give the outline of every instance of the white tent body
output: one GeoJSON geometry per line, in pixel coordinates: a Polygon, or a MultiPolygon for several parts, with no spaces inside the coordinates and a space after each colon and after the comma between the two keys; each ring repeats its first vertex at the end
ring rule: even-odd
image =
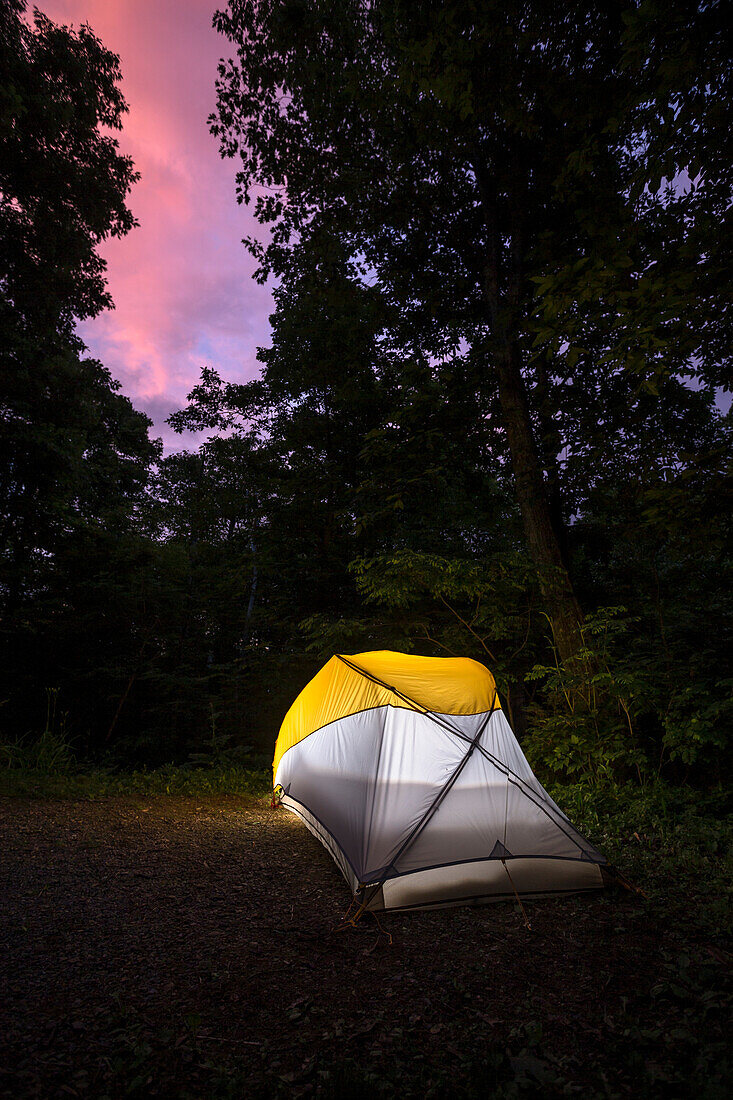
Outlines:
{"type": "MultiPolygon", "coordinates": [[[[525,898],[596,889],[605,885],[601,871],[605,858],[578,832],[536,779],[498,703],[491,673],[473,660],[408,657],[402,654],[363,654],[333,658],[298,698],[280,731],[274,779],[282,805],[302,819],[328,850],[366,909],[409,909],[484,902],[519,895],[525,898]],[[475,714],[430,711],[407,691],[418,691],[432,671],[420,661],[450,677],[452,660],[464,666],[475,714]],[[312,705],[317,697],[326,708],[317,713],[328,719],[333,712],[340,716],[320,724],[312,705]],[[391,687],[376,674],[384,669],[386,657],[391,687]],[[394,674],[418,669],[419,677],[394,674]]],[[[466,687],[466,676],[457,676],[452,698],[460,700],[466,687]]]]}

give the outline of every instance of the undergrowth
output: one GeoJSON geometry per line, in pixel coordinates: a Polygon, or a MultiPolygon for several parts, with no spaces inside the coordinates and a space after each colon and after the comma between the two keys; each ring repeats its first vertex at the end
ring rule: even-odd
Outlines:
{"type": "Polygon", "coordinates": [[[684,787],[672,787],[659,780],[642,786],[631,783],[603,787],[581,784],[554,784],[549,792],[578,829],[597,845],[611,863],[616,866],[642,891],[650,905],[664,905],[671,919],[690,921],[711,934],[733,932],[732,884],[733,880],[733,818],[730,796],[724,789],[704,792],[684,787]]]}
{"type": "Polygon", "coordinates": [[[227,794],[263,796],[271,792],[271,772],[264,768],[239,765],[218,765],[198,766],[169,764],[158,768],[117,771],[102,768],[65,774],[51,774],[29,769],[0,769],[0,795],[60,799],[93,799],[110,796],[135,795],[182,795],[227,794]]]}
{"type": "Polygon", "coordinates": [[[169,763],[150,768],[119,767],[112,763],[82,764],[76,759],[71,742],[55,720],[55,712],[50,703],[46,727],[38,738],[26,737],[0,743],[0,795],[68,799],[88,799],[127,794],[157,795],[244,794],[261,797],[271,791],[271,774],[268,758],[254,753],[246,746],[232,746],[227,738],[217,737],[215,726],[201,748],[184,763],[169,763]]]}

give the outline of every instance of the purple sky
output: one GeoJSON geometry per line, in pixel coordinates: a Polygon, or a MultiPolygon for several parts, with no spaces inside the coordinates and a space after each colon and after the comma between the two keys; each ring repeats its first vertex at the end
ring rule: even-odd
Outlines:
{"type": "Polygon", "coordinates": [[[240,240],[256,228],[248,208],[237,206],[234,196],[235,162],[220,160],[216,140],[210,136],[205,120],[215,105],[216,64],[229,44],[210,27],[215,0],[38,0],[38,7],[55,22],[76,25],[87,22],[105,45],[120,56],[125,96],[130,107],[119,140],[121,151],[131,155],[142,177],[131,193],[130,206],[140,224],[125,239],[108,241],[101,250],[108,264],[108,282],[116,307],[79,329],[91,352],[110,369],[134,404],[152,417],[167,446],[177,448],[195,441],[173,434],[164,419],[183,404],[204,363],[215,366],[226,379],[244,380],[257,374],[256,348],[268,344],[271,295],[251,279],[254,264],[240,240]]]}
{"type": "MultiPolygon", "coordinates": [[[[257,375],[256,348],[269,342],[270,293],[251,279],[254,264],[240,240],[258,229],[248,208],[237,206],[234,196],[235,161],[222,161],[205,121],[215,104],[216,64],[230,45],[212,30],[211,22],[216,0],[39,0],[39,6],[55,23],[89,24],[105,45],[121,57],[124,93],[130,109],[119,139],[122,152],[131,155],[142,177],[131,193],[130,205],[140,224],[125,239],[106,242],[101,251],[108,263],[108,282],[116,307],[80,329],[89,348],[112,372],[136,406],[150,414],[168,449],[195,444],[195,437],[178,437],[165,424],[166,417],[183,404],[204,363],[214,366],[226,379],[244,380],[257,375]]],[[[719,395],[718,404],[724,410],[730,406],[730,394],[719,395]]]]}

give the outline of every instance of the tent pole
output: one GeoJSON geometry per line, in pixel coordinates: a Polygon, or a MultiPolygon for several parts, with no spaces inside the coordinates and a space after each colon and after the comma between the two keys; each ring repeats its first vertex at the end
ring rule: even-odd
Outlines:
{"type": "MultiPolygon", "coordinates": [[[[422,714],[441,728],[453,734],[470,745],[472,740],[461,731],[396,688],[368,672],[339,653],[335,656],[354,671],[389,691],[409,704],[417,712],[422,714]]],[[[537,792],[529,793],[527,789],[528,784],[502,761],[493,756],[484,746],[477,744],[478,751],[504,775],[513,777],[509,781],[514,783],[525,797],[527,798],[551,820],[582,853],[584,849],[567,830],[564,825],[543,801],[538,801],[537,792]]],[[[489,718],[500,708],[495,705],[499,693],[495,689],[489,718]]],[[[581,839],[585,839],[573,825],[573,830],[581,839]]],[[[595,847],[586,841],[591,849],[595,847]]]]}

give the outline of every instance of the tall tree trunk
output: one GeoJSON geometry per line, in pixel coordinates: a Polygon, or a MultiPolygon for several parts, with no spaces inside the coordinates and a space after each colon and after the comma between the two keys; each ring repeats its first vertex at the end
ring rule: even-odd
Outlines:
{"type": "Polygon", "coordinates": [[[492,358],[497,372],[500,403],[512,461],[516,492],[530,553],[537,570],[540,588],[547,607],[556,647],[563,663],[571,658],[582,646],[582,614],[574,593],[555,532],[530,414],[517,337],[521,309],[523,273],[524,203],[528,177],[521,150],[518,146],[511,151],[515,187],[505,206],[506,225],[500,227],[496,187],[480,149],[474,149],[473,166],[480,196],[487,235],[487,248],[483,289],[491,326],[492,340],[492,358]]]}
{"type": "Polygon", "coordinates": [[[495,355],[499,386],[499,396],[512,462],[517,497],[531,556],[537,569],[541,592],[546,603],[558,652],[563,661],[570,659],[582,645],[581,627],[582,615],[569,578],[553,526],[542,470],[538,458],[516,343],[504,340],[495,355]]]}
{"type": "Polygon", "coordinates": [[[540,355],[535,360],[536,389],[534,407],[539,420],[540,434],[540,453],[545,475],[545,482],[551,521],[558,543],[562,559],[567,570],[570,565],[570,556],[568,530],[563,511],[563,505],[560,487],[560,471],[559,454],[562,448],[562,439],[556,424],[552,418],[550,381],[545,357],[540,355]]]}

